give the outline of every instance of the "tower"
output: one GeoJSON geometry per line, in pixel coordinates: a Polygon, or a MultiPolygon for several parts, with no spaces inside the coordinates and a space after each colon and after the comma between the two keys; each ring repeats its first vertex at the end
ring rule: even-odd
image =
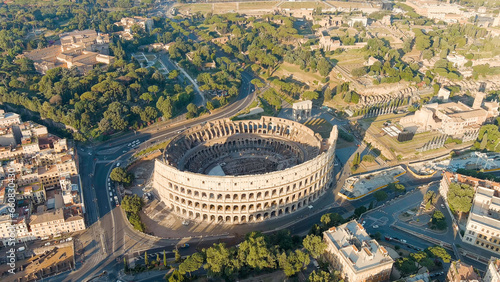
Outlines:
{"type": "Polygon", "coordinates": [[[475,109],[480,109],[484,98],[485,97],[485,93],[483,92],[476,92],[476,93],[473,104],[472,108],[475,109]]]}

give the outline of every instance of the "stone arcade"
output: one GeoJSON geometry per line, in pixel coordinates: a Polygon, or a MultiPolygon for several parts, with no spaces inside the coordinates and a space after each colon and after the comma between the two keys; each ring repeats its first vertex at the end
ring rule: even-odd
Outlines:
{"type": "Polygon", "coordinates": [[[324,140],[320,136],[302,124],[281,118],[263,117],[259,120],[233,121],[226,119],[211,122],[191,128],[173,138],[165,150],[163,161],[155,161],[154,182],[155,194],[175,213],[188,219],[220,222],[231,224],[254,222],[285,215],[307,206],[319,198],[330,186],[333,180],[334,155],[337,136],[337,128],[333,127],[329,138],[324,140]]]}

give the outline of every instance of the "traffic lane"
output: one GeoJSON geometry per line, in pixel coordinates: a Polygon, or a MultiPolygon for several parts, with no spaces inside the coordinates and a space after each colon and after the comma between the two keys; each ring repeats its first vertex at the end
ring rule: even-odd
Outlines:
{"type": "Polygon", "coordinates": [[[109,193],[106,186],[107,184],[108,173],[113,164],[114,163],[109,163],[103,164],[98,162],[96,165],[94,177],[94,187],[100,218],[107,214],[111,210],[108,201],[109,193]]]}
{"type": "Polygon", "coordinates": [[[93,162],[92,157],[89,157],[82,154],[78,157],[80,157],[80,166],[79,164],[81,184],[82,184],[81,190],[83,194],[83,198],[85,206],[85,215],[87,222],[88,227],[92,224],[97,221],[97,209],[93,200],[94,198],[92,189],[91,172],[92,174],[93,162]]]}

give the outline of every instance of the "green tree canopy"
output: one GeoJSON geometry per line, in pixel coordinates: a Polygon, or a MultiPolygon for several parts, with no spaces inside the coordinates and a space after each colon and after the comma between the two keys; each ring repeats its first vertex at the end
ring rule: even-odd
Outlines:
{"type": "Polygon", "coordinates": [[[304,238],[303,243],[304,248],[308,251],[311,256],[316,259],[325,252],[326,246],[327,248],[326,242],[325,244],[320,236],[316,236],[311,234],[312,235],[308,235],[304,238]]]}

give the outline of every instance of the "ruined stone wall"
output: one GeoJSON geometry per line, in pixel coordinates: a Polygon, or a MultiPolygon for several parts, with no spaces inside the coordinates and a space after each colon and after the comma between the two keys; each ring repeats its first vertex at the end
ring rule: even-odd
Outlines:
{"type": "MultiPolygon", "coordinates": [[[[297,131],[296,134],[284,135],[303,142],[312,136],[317,136],[311,141],[324,150],[313,158],[295,166],[279,171],[256,175],[228,176],[213,176],[178,170],[174,164],[157,160],[155,164],[154,183],[155,192],[164,203],[175,213],[181,216],[195,220],[214,221],[230,224],[253,222],[285,215],[307,206],[319,198],[330,186],[334,178],[333,173],[337,128],[333,127],[330,137],[325,143],[308,128],[298,123],[283,119],[264,117],[259,121],[248,121],[234,122],[227,120],[219,120],[212,124],[230,123],[236,128],[243,128],[244,124],[258,124],[263,125],[271,123],[277,126],[260,127],[261,134],[272,134],[286,130],[297,131]]],[[[182,135],[187,135],[207,129],[206,125],[191,129],[182,135]]],[[[247,127],[247,130],[260,130],[256,127],[247,127]]],[[[180,141],[183,136],[177,136],[174,140],[180,141]]],[[[234,129],[233,134],[238,134],[234,129]]]]}

